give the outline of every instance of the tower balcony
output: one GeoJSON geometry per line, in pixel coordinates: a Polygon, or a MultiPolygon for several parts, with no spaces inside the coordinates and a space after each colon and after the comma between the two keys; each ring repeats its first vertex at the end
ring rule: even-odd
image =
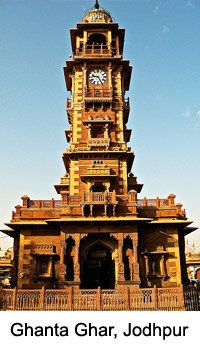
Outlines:
{"type": "Polygon", "coordinates": [[[69,176],[64,176],[60,178],[60,183],[55,185],[54,186],[58,194],[60,194],[62,190],[66,190],[66,187],[68,191],[69,190],[70,180],[69,176]]]}
{"type": "Polygon", "coordinates": [[[87,205],[94,204],[98,204],[96,205],[103,204],[117,204],[116,194],[114,190],[113,192],[87,192],[89,193],[84,192],[82,196],[82,199],[81,204],[89,204],[87,205]]]}
{"type": "Polygon", "coordinates": [[[60,182],[60,184],[65,185],[69,185],[69,177],[65,176],[63,177],[61,177],[60,182]]]}
{"type": "Polygon", "coordinates": [[[111,168],[106,166],[90,166],[92,167],[88,167],[85,173],[81,175],[81,179],[85,181],[89,181],[98,179],[109,181],[111,177],[112,178],[116,178],[116,174],[113,174],[111,168]]]}
{"type": "Polygon", "coordinates": [[[124,120],[126,124],[128,121],[129,114],[130,110],[130,104],[129,97],[126,99],[124,99],[123,104],[123,108],[124,120]]]}
{"type": "Polygon", "coordinates": [[[96,117],[89,115],[87,120],[84,120],[83,123],[87,124],[91,124],[95,123],[93,124],[99,123],[97,124],[108,123],[113,123],[113,121],[110,117],[106,115],[107,116],[96,116],[96,117]]]}
{"type": "Polygon", "coordinates": [[[71,125],[72,121],[73,112],[71,99],[67,98],[66,105],[66,111],[68,116],[68,120],[71,125]]]}
{"type": "Polygon", "coordinates": [[[79,58],[88,57],[93,58],[106,57],[104,58],[111,57],[115,57],[120,58],[119,51],[118,49],[109,45],[101,44],[94,44],[88,45],[90,44],[86,44],[76,49],[75,58],[79,58]]]}
{"type": "Polygon", "coordinates": [[[110,139],[108,138],[92,138],[88,140],[88,148],[89,150],[94,149],[103,149],[103,148],[107,150],[109,149],[110,143],[110,139]]]}
{"type": "Polygon", "coordinates": [[[112,170],[108,167],[98,167],[100,168],[94,167],[95,168],[90,167],[88,168],[87,169],[87,175],[90,176],[98,176],[96,175],[105,176],[110,176],[110,170],[112,170]]]}
{"type": "Polygon", "coordinates": [[[95,88],[87,88],[85,91],[85,101],[88,102],[92,101],[95,102],[103,101],[104,102],[111,102],[112,100],[112,90],[109,88],[101,88],[103,89],[95,88]]]}

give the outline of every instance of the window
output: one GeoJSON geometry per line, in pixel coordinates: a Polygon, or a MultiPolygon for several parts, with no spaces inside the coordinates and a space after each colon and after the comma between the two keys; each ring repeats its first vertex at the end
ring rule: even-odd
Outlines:
{"type": "Polygon", "coordinates": [[[102,34],[96,33],[94,33],[90,35],[87,42],[87,46],[89,47],[93,45],[96,49],[97,48],[101,45],[104,46],[106,46],[106,37],[102,34]]]}
{"type": "Polygon", "coordinates": [[[161,274],[160,265],[160,257],[152,256],[150,257],[149,258],[149,275],[159,275],[161,274]]]}
{"type": "Polygon", "coordinates": [[[52,275],[52,257],[51,257],[47,255],[42,255],[44,256],[38,256],[37,260],[36,269],[36,276],[41,277],[51,277],[52,275]]]}
{"type": "Polygon", "coordinates": [[[166,278],[167,276],[165,260],[168,253],[165,251],[161,252],[157,251],[158,252],[143,252],[145,262],[146,270],[146,276],[148,279],[151,278],[166,278]]]}
{"type": "Polygon", "coordinates": [[[92,138],[104,138],[104,130],[100,127],[96,127],[93,129],[92,130],[91,135],[92,133],[92,138]]]}

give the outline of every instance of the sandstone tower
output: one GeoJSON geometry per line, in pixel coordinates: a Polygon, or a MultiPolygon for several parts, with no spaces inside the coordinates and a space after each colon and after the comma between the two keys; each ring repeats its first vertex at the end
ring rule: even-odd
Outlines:
{"type": "Polygon", "coordinates": [[[130,102],[126,95],[129,89],[132,69],[128,61],[123,59],[125,29],[120,29],[107,10],[101,8],[97,0],[95,6],[85,14],[82,20],[75,28],[70,30],[72,51],[72,58],[65,63],[64,72],[67,90],[71,95],[66,104],[69,127],[65,132],[69,147],[65,150],[63,157],[66,173],[55,187],[59,196],[59,200],[31,200],[26,194],[22,198],[22,206],[17,205],[11,221],[7,225],[15,231],[4,231],[14,237],[15,269],[15,282],[17,287],[26,289],[43,287],[60,288],[72,286],[78,289],[115,289],[126,286],[133,288],[154,287],[175,287],[187,281],[187,276],[184,251],[184,236],[192,231],[181,204],[175,204],[175,194],[170,194],[167,198],[139,199],[138,195],[142,188],[133,172],[134,152],[127,145],[132,131],[127,126],[130,109],[130,102]]]}

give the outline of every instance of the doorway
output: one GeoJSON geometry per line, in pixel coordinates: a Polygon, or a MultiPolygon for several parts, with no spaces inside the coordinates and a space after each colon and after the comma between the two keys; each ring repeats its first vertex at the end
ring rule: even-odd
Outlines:
{"type": "Polygon", "coordinates": [[[114,260],[112,260],[112,251],[102,243],[96,243],[86,252],[86,256],[83,265],[82,288],[87,289],[96,289],[99,287],[103,289],[115,289],[115,267],[114,260]]]}

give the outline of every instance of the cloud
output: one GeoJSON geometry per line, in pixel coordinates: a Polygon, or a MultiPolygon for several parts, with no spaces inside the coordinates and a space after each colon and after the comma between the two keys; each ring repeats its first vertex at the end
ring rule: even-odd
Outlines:
{"type": "Polygon", "coordinates": [[[183,111],[181,115],[185,117],[186,118],[191,118],[192,116],[192,112],[190,108],[189,107],[186,107],[185,111],[184,109],[184,113],[183,111]]]}
{"type": "Polygon", "coordinates": [[[154,9],[153,11],[155,15],[157,15],[160,9],[161,5],[161,3],[159,3],[154,9]]]}
{"type": "Polygon", "coordinates": [[[196,7],[194,3],[190,1],[187,1],[187,6],[195,9],[196,7]]]}
{"type": "Polygon", "coordinates": [[[168,28],[166,25],[163,25],[162,32],[164,34],[166,34],[170,32],[169,26],[168,28]]]}
{"type": "Polygon", "coordinates": [[[194,123],[195,127],[200,127],[200,110],[196,111],[198,112],[192,111],[190,107],[186,107],[184,111],[180,114],[187,119],[189,119],[194,123]]]}
{"type": "Polygon", "coordinates": [[[200,121],[200,110],[196,112],[198,113],[196,115],[198,120],[200,121]]]}

